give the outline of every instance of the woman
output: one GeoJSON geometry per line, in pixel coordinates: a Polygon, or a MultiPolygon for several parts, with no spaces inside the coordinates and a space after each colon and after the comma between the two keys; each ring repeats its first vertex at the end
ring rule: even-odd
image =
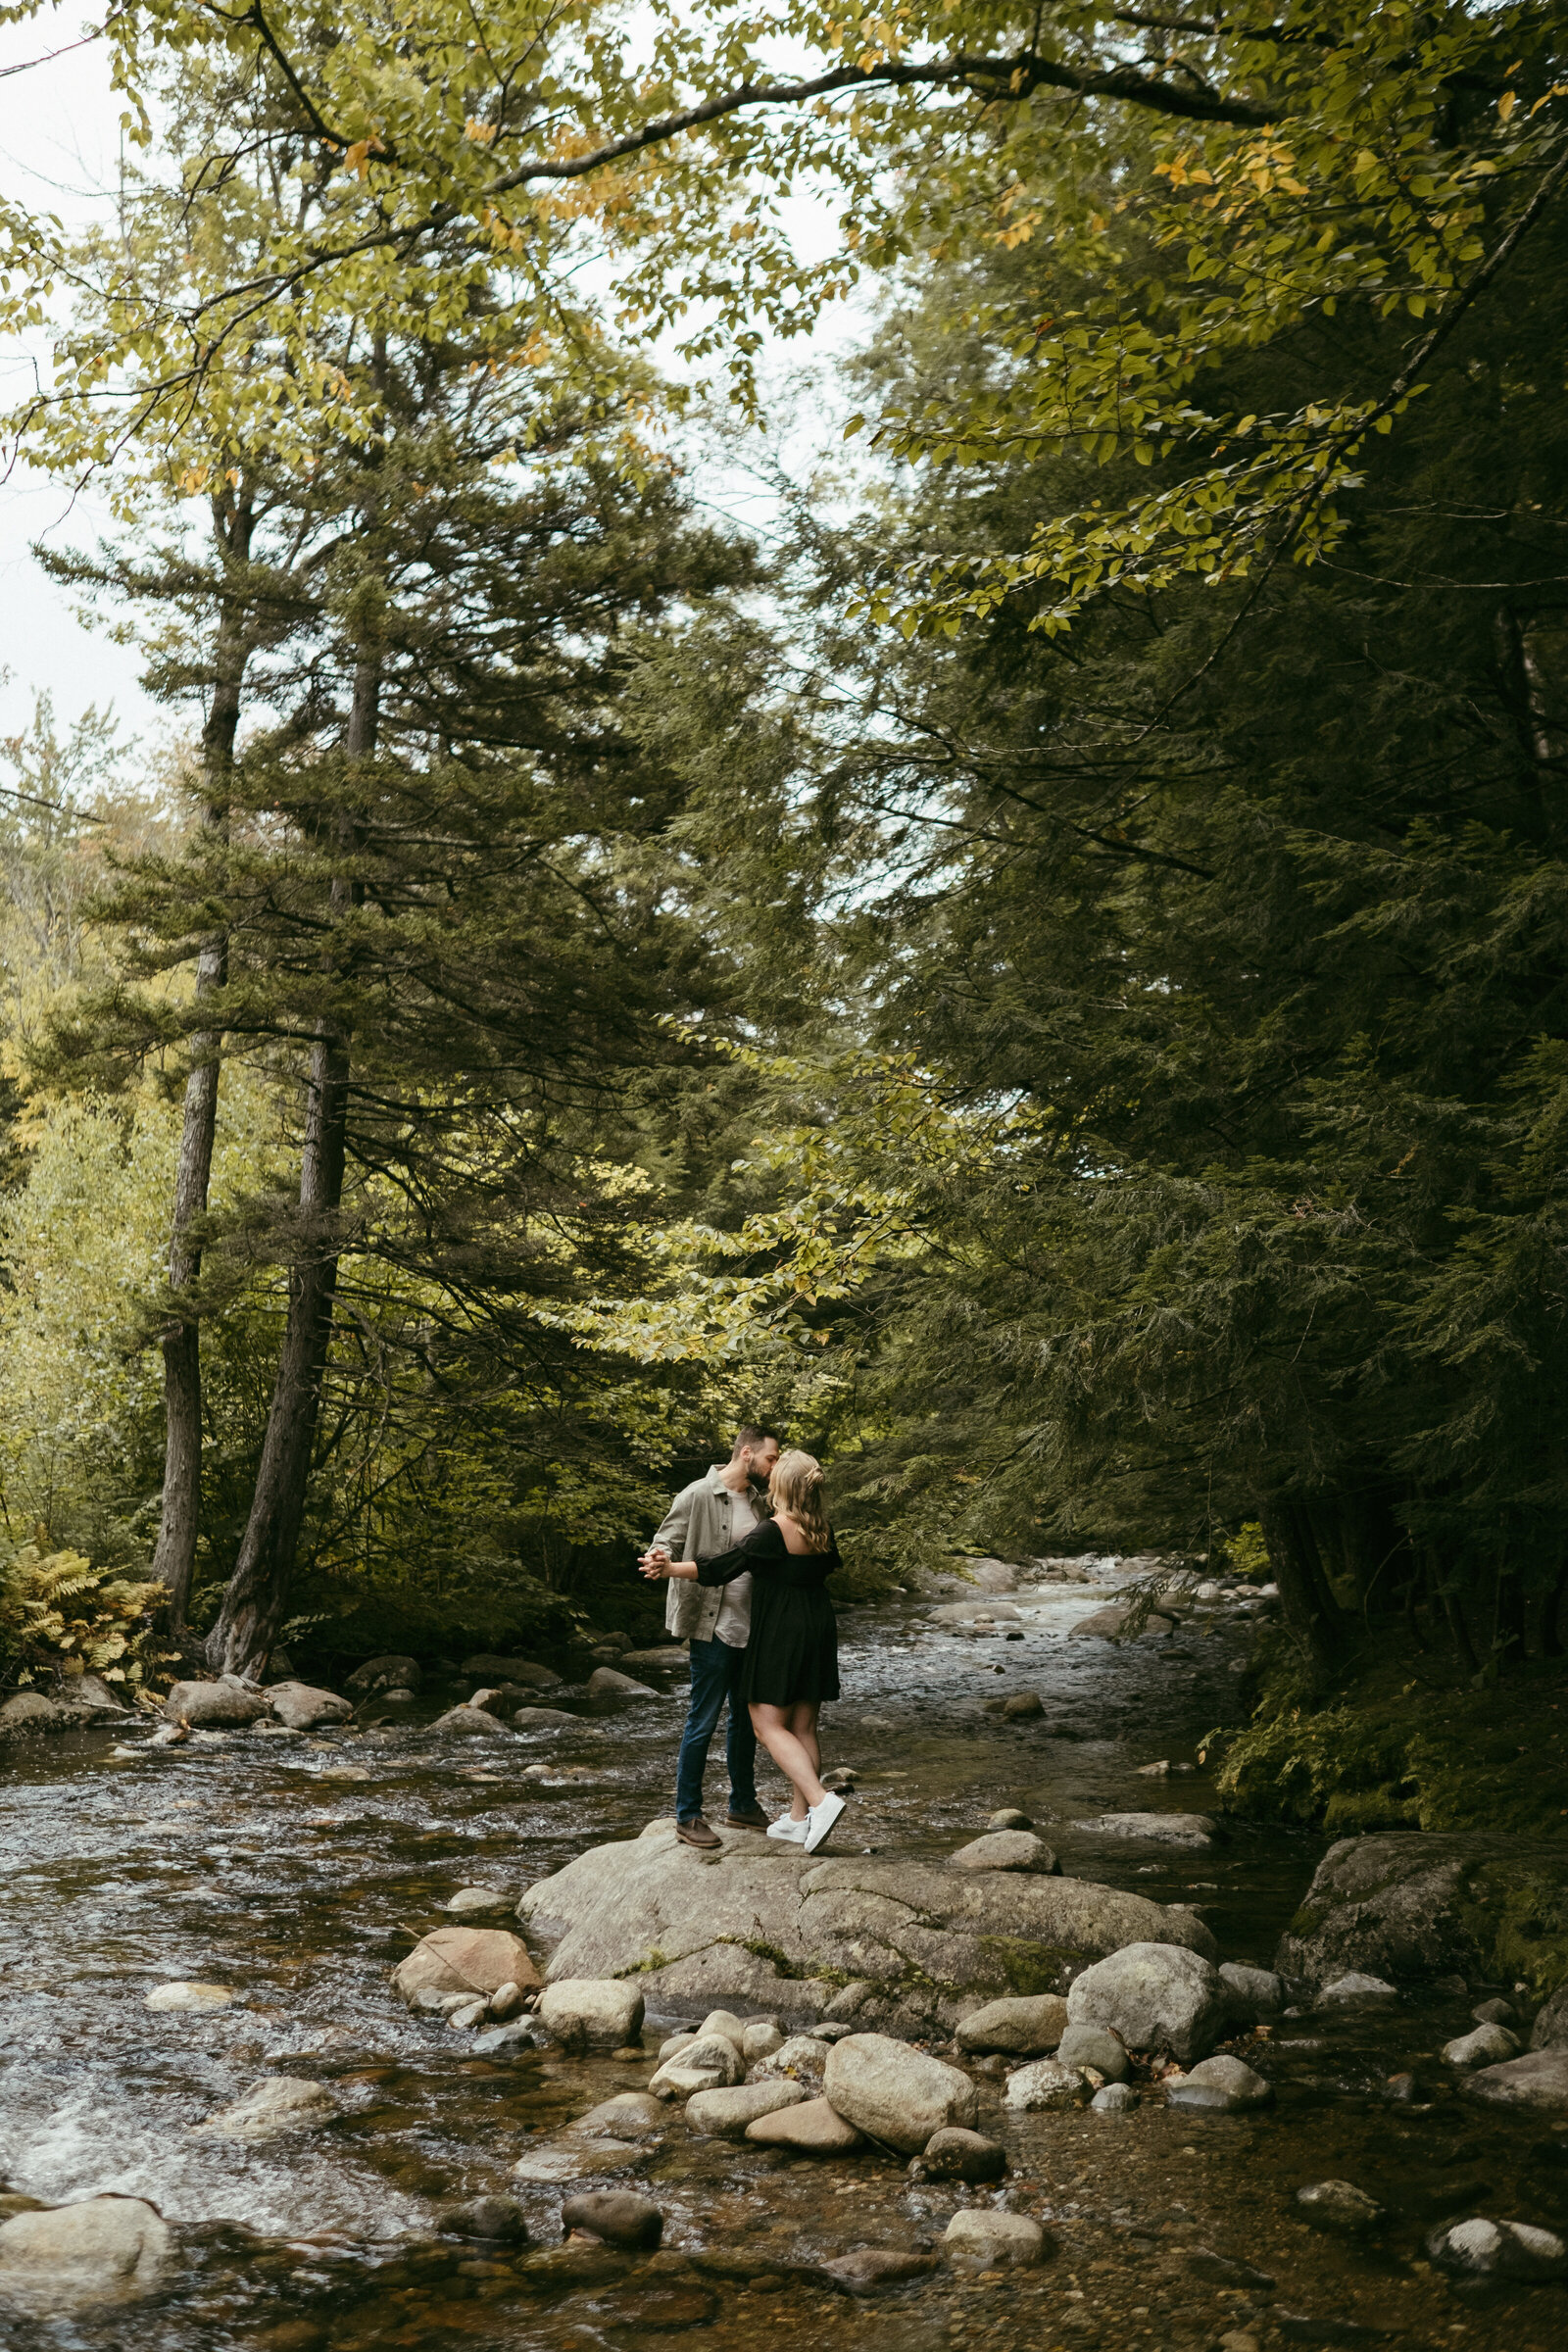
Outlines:
{"type": "Polygon", "coordinates": [[[825,1590],[826,1580],[841,1563],[826,1514],[821,1468],[813,1457],[795,1448],[782,1454],[770,1473],[768,1494],[774,1516],[754,1528],[737,1547],[704,1561],[674,1561],[661,1548],[644,1555],[643,1573],[651,1579],[683,1578],[713,1587],[748,1572],[753,1576],[751,1633],[732,1703],[747,1702],[756,1734],[793,1787],[792,1809],[769,1826],[767,1836],[816,1851],[824,1844],[845,1808],[843,1799],[821,1784],[817,1722],[820,1701],[840,1696],[835,1615],[825,1590]]]}

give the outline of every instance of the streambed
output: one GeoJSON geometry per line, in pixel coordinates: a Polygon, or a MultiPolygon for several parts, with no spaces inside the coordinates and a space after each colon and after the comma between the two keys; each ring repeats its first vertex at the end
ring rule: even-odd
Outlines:
{"type": "MultiPolygon", "coordinates": [[[[149,2199],[175,2229],[176,2262],[156,2298],[90,2318],[0,2320],[5,2352],[112,2346],[127,2352],[377,2352],[395,2346],[625,2352],[696,2328],[714,2352],[737,2352],[781,2329],[825,2352],[1030,2347],[1392,2341],[1543,2352],[1562,2340],[1568,2298],[1560,2288],[1457,2290],[1423,2262],[1422,2239],[1437,2218],[1477,2211],[1562,2228],[1568,2204],[1568,2133],[1440,2096],[1399,2108],[1384,2082],[1464,2030],[1481,1989],[1382,2015],[1286,2020],[1247,2054],[1274,2081],[1278,2103],[1265,2116],[1199,2119],[1148,2098],[1133,2116],[1003,2115],[998,2079],[982,2078],[982,2128],[1007,2139],[1011,2170],[1001,2191],[917,2183],[880,2153],[815,2162],[671,2130],[656,2147],[606,2150],[574,2187],[635,2185],[664,2212],[663,2245],[653,2257],[576,2246],[544,2266],[536,2250],[560,2245],[561,2187],[514,2179],[516,2159],[612,2092],[645,2086],[662,2034],[688,2020],[650,2016],[642,2058],[475,2057],[466,2036],[405,2013],[388,1992],[387,1972],[465,1884],[522,1888],[592,1844],[631,1836],[668,1810],[681,1690],[582,1714],[580,1728],[484,1744],[429,1740],[419,1727],[462,1693],[435,1684],[396,1728],[297,1738],[240,1732],[112,1762],[110,1733],[75,1734],[12,1748],[0,1799],[6,1888],[0,1918],[0,2183],[52,2204],[107,2192],[149,2199]],[[1041,2268],[958,2278],[942,2271],[860,2300],[828,2285],[817,2266],[856,2245],[934,2247],[956,2207],[998,2198],[1044,2222],[1055,2249],[1041,2268]],[[323,2048],[341,2114],[325,2127],[259,2145],[194,2136],[192,2128],[274,2071],[305,2073],[323,2048]],[[1352,2179],[1394,2211],[1395,2225],[1363,2247],[1310,2233],[1291,2210],[1297,2187],[1327,2176],[1352,2179]],[[516,2198],[534,2252],[443,2234],[444,2205],[485,2195],[516,2198]],[[205,2015],[148,2012],[147,1992],[172,1978],[230,1985],[234,2006],[205,2015]]],[[[1192,1765],[1201,1732],[1237,1713],[1235,1674],[1250,1637],[1227,1615],[1122,1648],[1068,1634],[1107,1593],[1078,1585],[1016,1594],[1021,1642],[941,1628],[915,1601],[845,1612],[845,1702],[827,1713],[826,1760],[856,1768],[858,1788],[834,1849],[939,1860],[1006,1804],[1028,1812],[1070,1873],[1201,1909],[1225,1958],[1266,1965],[1322,1849],[1311,1838],[1243,1829],[1201,1852],[1098,1838],[1073,1823],[1108,1810],[1210,1810],[1208,1776],[1137,1777],[1155,1758],[1192,1765]],[[981,1711],[984,1699],[1028,1689],[1045,1700],[1043,1717],[1010,1723],[981,1711]]]]}

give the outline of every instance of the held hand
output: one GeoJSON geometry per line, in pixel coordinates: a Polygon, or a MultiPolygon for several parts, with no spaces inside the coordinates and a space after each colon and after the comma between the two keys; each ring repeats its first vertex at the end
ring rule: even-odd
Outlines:
{"type": "Polygon", "coordinates": [[[667,1551],[656,1545],[640,1558],[639,1565],[644,1577],[651,1581],[666,1580],[671,1574],[673,1565],[667,1551]]]}

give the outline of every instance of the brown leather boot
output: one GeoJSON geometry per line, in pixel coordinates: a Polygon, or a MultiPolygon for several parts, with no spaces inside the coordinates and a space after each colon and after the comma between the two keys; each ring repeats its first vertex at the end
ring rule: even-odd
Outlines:
{"type": "Polygon", "coordinates": [[[703,1816],[699,1815],[686,1822],[677,1822],[677,1836],[684,1842],[702,1849],[713,1849],[721,1846],[721,1840],[703,1816]]]}

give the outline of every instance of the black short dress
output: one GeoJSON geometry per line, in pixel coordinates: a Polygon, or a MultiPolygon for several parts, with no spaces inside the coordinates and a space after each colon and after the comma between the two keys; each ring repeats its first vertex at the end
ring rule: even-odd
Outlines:
{"type": "Polygon", "coordinates": [[[840,1697],[835,1616],[825,1589],[826,1580],[841,1564],[836,1543],[822,1553],[792,1554],[775,1520],[769,1518],[753,1529],[738,1546],[699,1563],[698,1581],[705,1586],[722,1585],[747,1572],[752,1574],[751,1630],[734,1700],[782,1706],[840,1697]]]}

